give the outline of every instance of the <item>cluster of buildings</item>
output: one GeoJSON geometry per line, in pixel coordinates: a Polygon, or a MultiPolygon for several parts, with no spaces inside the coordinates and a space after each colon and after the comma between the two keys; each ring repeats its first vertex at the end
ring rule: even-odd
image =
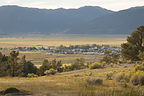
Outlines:
{"type": "Polygon", "coordinates": [[[98,46],[100,45],[90,46],[91,45],[87,46],[79,46],[81,45],[77,46],[71,46],[69,47],[63,46],[62,45],[58,47],[54,46],[50,46],[46,47],[42,46],[30,47],[24,47],[8,48],[0,48],[0,50],[9,50],[24,51],[39,52],[45,52],[47,54],[56,54],[54,53],[61,54],[85,54],[89,55],[100,54],[105,54],[103,53],[107,50],[110,50],[114,53],[120,54],[121,50],[121,48],[119,47],[112,47],[105,45],[98,46]]]}

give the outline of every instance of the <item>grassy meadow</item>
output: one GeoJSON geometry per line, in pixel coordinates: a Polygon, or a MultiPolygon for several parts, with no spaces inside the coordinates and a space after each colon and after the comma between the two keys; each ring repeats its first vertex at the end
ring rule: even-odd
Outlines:
{"type": "MultiPolygon", "coordinates": [[[[42,65],[43,60],[46,59],[50,60],[50,61],[55,59],[59,61],[59,60],[63,61],[61,62],[65,64],[73,63],[76,59],[80,58],[84,58],[85,60],[85,62],[95,61],[99,61],[99,59],[100,59],[104,56],[102,55],[90,55],[76,54],[52,54],[52,55],[44,53],[45,52],[26,52],[20,51],[19,57],[22,57],[24,55],[26,56],[26,60],[33,62],[34,64],[38,66],[42,65]]],[[[9,55],[11,51],[4,50],[0,52],[4,53],[2,54],[9,55]]]]}
{"type": "Polygon", "coordinates": [[[61,35],[57,34],[55,35],[39,35],[41,36],[33,35],[23,36],[23,35],[15,37],[1,37],[0,40],[0,47],[4,48],[4,47],[8,48],[9,46],[9,48],[14,47],[23,47],[28,46],[26,47],[33,46],[40,46],[38,45],[45,46],[56,46],[63,45],[67,46],[72,45],[77,45],[94,44],[98,44],[102,45],[103,44],[116,46],[120,46],[120,44],[124,43],[126,40],[127,35],[61,35]],[[114,41],[116,42],[113,42],[114,41]]]}
{"type": "Polygon", "coordinates": [[[20,78],[16,77],[12,78],[8,77],[0,78],[0,89],[3,90],[10,87],[14,87],[19,89],[29,91],[35,96],[144,96],[144,87],[136,86],[137,87],[131,86],[129,83],[128,87],[124,87],[122,86],[113,79],[114,80],[106,80],[106,74],[112,72],[118,73],[121,72],[128,72],[129,70],[133,65],[127,65],[129,67],[124,67],[125,65],[119,65],[121,66],[116,66],[112,68],[110,67],[109,67],[102,69],[96,69],[92,70],[88,69],[79,70],[75,72],[75,71],[60,73],[57,74],[52,76],[47,76],[31,78],[20,78]],[[87,85],[86,80],[88,78],[90,78],[93,77],[99,78],[103,80],[103,84],[101,85],[87,85]],[[91,75],[88,74],[92,73],[91,74],[91,75]]]}

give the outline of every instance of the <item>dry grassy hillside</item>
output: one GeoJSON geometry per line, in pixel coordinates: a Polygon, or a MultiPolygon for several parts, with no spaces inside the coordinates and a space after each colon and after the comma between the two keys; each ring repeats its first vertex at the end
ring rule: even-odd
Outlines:
{"type": "Polygon", "coordinates": [[[68,74],[67,73],[57,74],[53,76],[49,76],[30,78],[17,78],[19,77],[14,78],[6,77],[0,78],[0,90],[3,90],[10,87],[14,87],[19,89],[29,91],[31,92],[33,96],[142,96],[144,95],[143,92],[144,92],[143,87],[138,86],[128,87],[125,88],[115,81],[115,79],[111,80],[106,80],[106,74],[112,72],[118,73],[121,72],[128,72],[129,70],[133,65],[128,66],[130,67],[125,67],[122,65],[123,66],[119,66],[112,68],[107,67],[109,68],[91,70],[87,69],[79,71],[73,71],[68,74]],[[103,80],[103,84],[101,85],[87,86],[86,79],[89,78],[94,78],[99,78],[103,80]],[[91,72],[91,76],[90,74],[91,72]]]}

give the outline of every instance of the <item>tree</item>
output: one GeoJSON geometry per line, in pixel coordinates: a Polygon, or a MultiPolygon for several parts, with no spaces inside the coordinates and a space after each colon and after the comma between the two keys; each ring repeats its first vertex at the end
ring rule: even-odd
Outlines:
{"type": "Polygon", "coordinates": [[[0,77],[5,76],[7,75],[7,71],[9,67],[8,64],[7,59],[8,61],[8,56],[3,55],[0,51],[0,77]]]}
{"type": "Polygon", "coordinates": [[[15,51],[11,51],[13,52],[10,52],[10,56],[7,56],[3,55],[0,51],[0,77],[5,76],[13,76],[11,77],[20,76],[27,76],[29,72],[30,73],[36,73],[37,69],[36,65],[35,67],[34,64],[32,62],[28,61],[27,62],[25,58],[26,58],[25,54],[22,58],[17,57],[19,56],[19,52],[15,51]]]}
{"type": "Polygon", "coordinates": [[[62,62],[60,61],[58,61],[55,59],[51,61],[49,61],[45,59],[43,62],[42,66],[38,69],[37,74],[38,75],[42,76],[46,74],[43,73],[47,70],[51,69],[52,68],[56,70],[58,72],[62,72],[63,70],[62,66],[62,62]]]}
{"type": "Polygon", "coordinates": [[[19,52],[13,51],[10,53],[9,59],[8,57],[9,61],[8,59],[9,62],[8,63],[10,64],[10,68],[9,73],[10,71],[10,76],[14,77],[15,76],[19,73],[18,70],[20,66],[18,66],[18,61],[19,57],[18,59],[19,52]]]}
{"type": "Polygon", "coordinates": [[[141,61],[144,61],[144,52],[139,51],[138,57],[139,57],[141,61]]]}
{"type": "Polygon", "coordinates": [[[34,65],[32,62],[28,61],[26,62],[25,62],[23,66],[23,70],[24,76],[26,76],[30,73],[32,73],[36,74],[37,71],[37,67],[35,66],[34,65]]]}
{"type": "Polygon", "coordinates": [[[114,63],[118,63],[120,57],[119,54],[115,53],[114,53],[110,50],[108,50],[104,52],[104,56],[101,61],[101,62],[105,62],[107,64],[114,63]]]}
{"type": "Polygon", "coordinates": [[[112,55],[112,62],[117,64],[119,62],[120,56],[119,54],[113,53],[112,53],[111,57],[112,55]]]}
{"type": "Polygon", "coordinates": [[[79,58],[81,59],[76,59],[74,63],[71,65],[73,71],[74,70],[81,69],[85,68],[85,59],[83,58],[79,58]]]}
{"type": "Polygon", "coordinates": [[[127,42],[122,44],[121,47],[122,49],[121,54],[124,59],[129,60],[135,61],[140,60],[139,55],[138,57],[139,51],[144,52],[143,39],[144,41],[144,26],[139,26],[141,27],[138,27],[136,31],[132,32],[130,36],[127,37],[127,42]]]}
{"type": "Polygon", "coordinates": [[[49,61],[45,59],[43,62],[42,67],[41,65],[37,72],[37,75],[42,76],[43,76],[45,71],[50,69],[51,67],[51,65],[49,61]]]}

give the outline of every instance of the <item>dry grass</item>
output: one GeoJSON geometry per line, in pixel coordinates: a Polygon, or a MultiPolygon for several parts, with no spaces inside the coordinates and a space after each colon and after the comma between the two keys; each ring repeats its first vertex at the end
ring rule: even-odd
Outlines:
{"type": "MultiPolygon", "coordinates": [[[[39,37],[31,36],[26,36],[23,38],[22,36],[18,38],[13,37],[9,38],[3,37],[5,38],[0,38],[0,47],[24,47],[41,45],[44,46],[54,46],[65,45],[67,46],[72,45],[76,45],[93,44],[106,44],[119,46],[121,43],[125,42],[125,35],[91,35],[49,35],[45,36],[37,36],[39,37]],[[116,42],[113,42],[114,41],[116,42]]],[[[29,60],[31,61],[35,64],[40,65],[44,59],[48,59],[50,60],[55,59],[64,61],[62,62],[65,63],[72,63],[75,59],[80,58],[85,58],[87,62],[88,61],[95,61],[99,60],[102,56],[98,55],[64,55],[59,55],[57,54],[53,55],[49,55],[44,53],[36,52],[20,52],[20,56],[25,55],[26,55],[28,61],[29,60]]],[[[4,54],[9,55],[9,51],[2,51],[4,54]]]]}
{"type": "Polygon", "coordinates": [[[114,45],[118,46],[123,43],[125,42],[126,35],[49,35],[45,36],[34,37],[36,36],[29,37],[21,37],[17,38],[13,37],[9,38],[3,37],[5,38],[0,38],[0,47],[19,47],[19,46],[23,47],[28,46],[26,47],[31,46],[35,46],[39,45],[48,46],[56,46],[63,45],[67,46],[72,45],[76,45],[93,44],[98,44],[102,45],[100,44],[114,45]],[[114,41],[116,42],[113,42],[114,41]]]}
{"type": "MultiPolygon", "coordinates": [[[[124,68],[124,65],[120,66],[117,66],[113,68],[109,67],[102,69],[97,69],[91,70],[87,69],[83,70],[68,72],[70,73],[65,73],[57,74],[53,76],[48,76],[32,78],[22,78],[14,77],[16,78],[8,77],[1,77],[0,80],[0,90],[3,90],[10,87],[15,87],[19,89],[28,91],[32,92],[33,95],[38,96],[144,96],[144,87],[136,86],[137,87],[129,86],[128,88],[124,88],[119,85],[115,80],[106,80],[106,74],[109,73],[113,72],[117,73],[125,71],[129,71],[129,68],[132,66],[124,68]],[[94,78],[99,78],[103,80],[103,85],[99,85],[89,86],[86,85],[86,79],[91,77],[94,78]]],[[[51,37],[46,36],[45,38],[29,38],[31,37],[23,38],[0,38],[0,47],[7,47],[28,46],[37,46],[35,45],[53,46],[53,45],[57,46],[62,44],[68,46],[68,45],[91,44],[95,44],[93,43],[100,44],[105,44],[118,45],[118,47],[121,43],[125,42],[125,37],[121,36],[107,36],[102,38],[98,36],[74,36],[61,37],[63,36],[55,37],[58,35],[51,37]]],[[[49,55],[44,53],[34,52],[20,52],[20,58],[22,55],[26,55],[27,59],[33,62],[39,66],[45,58],[50,60],[54,59],[61,60],[65,63],[69,63],[73,62],[76,58],[85,58],[87,62],[88,61],[95,61],[99,60],[102,56],[98,55],[81,55],[77,54],[67,55],[59,54],[49,55]]],[[[9,55],[9,51],[4,51],[1,53],[8,55],[9,55]]]]}
{"type": "MultiPolygon", "coordinates": [[[[22,90],[26,90],[31,92],[34,94],[32,95],[41,96],[144,96],[142,95],[124,95],[126,91],[126,93],[131,92],[131,88],[124,88],[120,86],[113,80],[106,80],[105,78],[105,74],[110,72],[113,71],[119,72],[122,71],[126,71],[130,68],[126,68],[121,67],[117,68],[109,68],[101,69],[89,70],[89,69],[82,71],[72,72],[69,74],[59,74],[52,76],[47,76],[35,78],[14,78],[8,77],[0,78],[0,90],[7,89],[5,88],[11,87],[15,87],[22,90]],[[85,83],[86,78],[88,78],[89,77],[100,78],[104,80],[104,81],[103,85],[86,86],[85,83]],[[93,75],[89,76],[87,75],[90,71],[92,74],[93,75]]],[[[133,87],[133,89],[142,90],[140,91],[144,92],[143,87],[133,87]]]]}
{"type": "MultiPolygon", "coordinates": [[[[98,61],[101,57],[102,59],[102,55],[89,55],[75,54],[65,54],[67,55],[63,54],[55,54],[51,55],[41,52],[20,52],[20,56],[21,58],[24,54],[25,55],[27,60],[31,61],[35,64],[37,65],[41,65],[44,59],[53,60],[54,59],[63,61],[61,62],[66,64],[70,63],[73,63],[75,59],[79,58],[83,58],[87,61],[85,62],[94,61],[98,61]]],[[[9,55],[10,51],[0,51],[4,54],[9,55]]]]}

